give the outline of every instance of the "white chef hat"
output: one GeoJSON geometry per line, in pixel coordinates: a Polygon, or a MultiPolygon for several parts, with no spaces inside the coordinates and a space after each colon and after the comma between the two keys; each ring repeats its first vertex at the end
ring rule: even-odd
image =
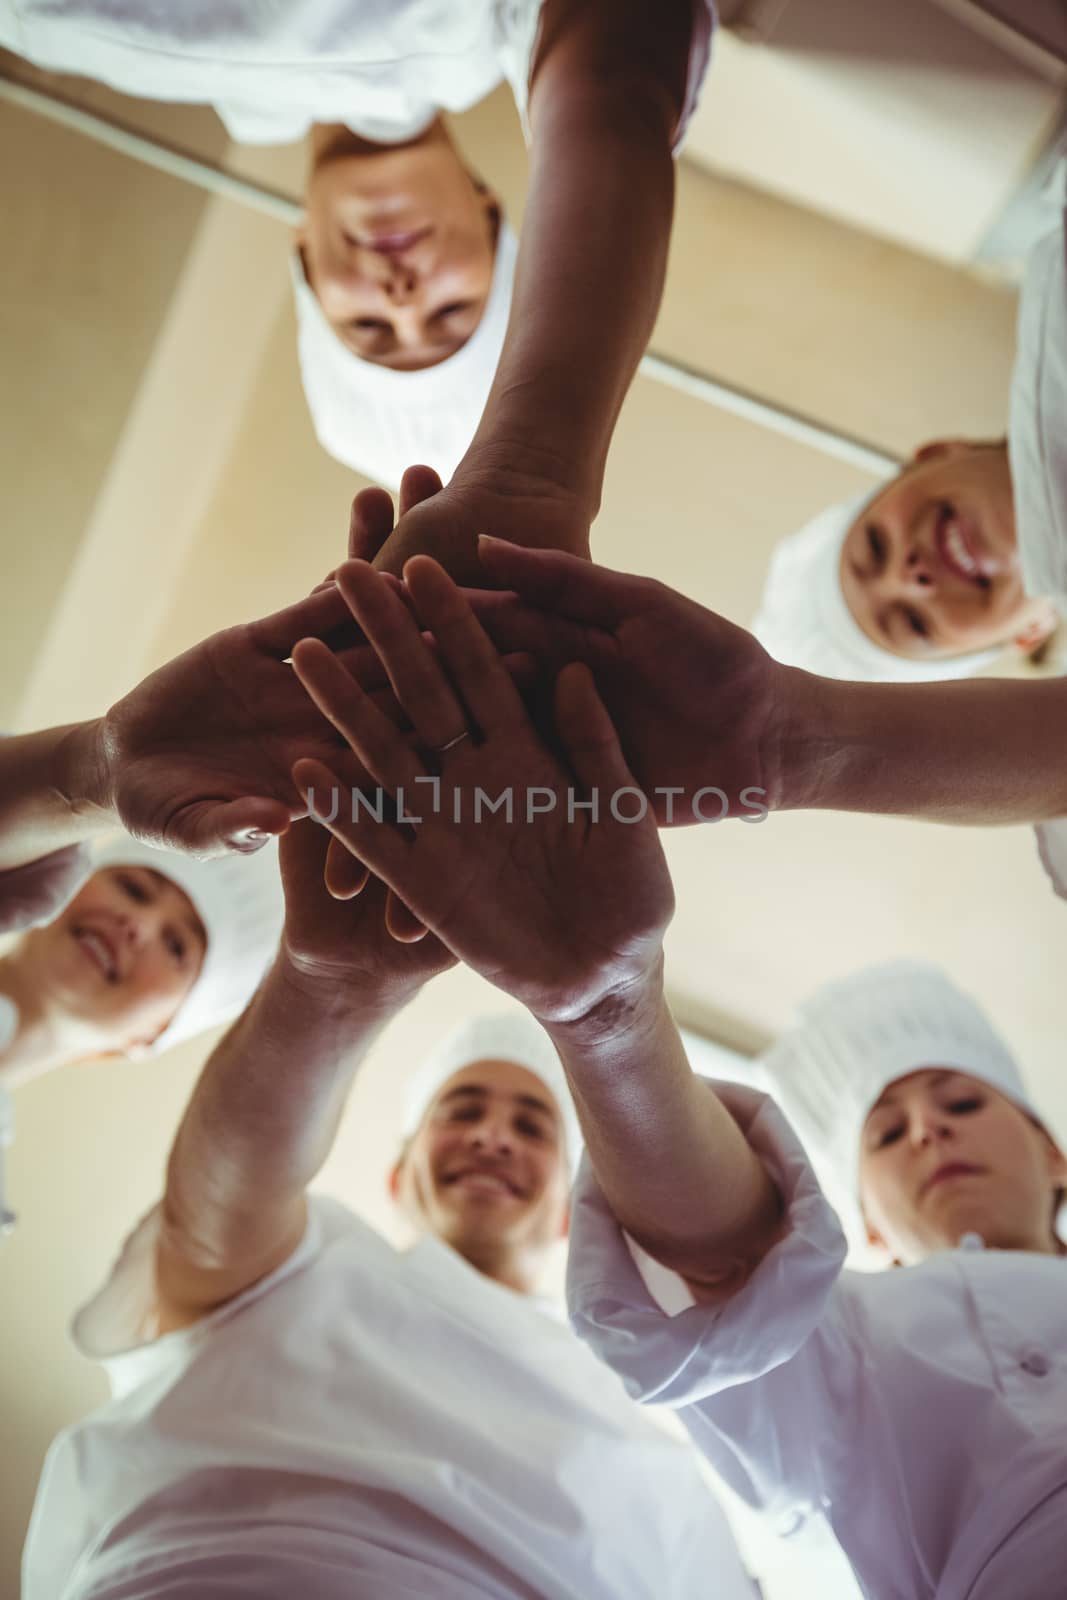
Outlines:
{"type": "Polygon", "coordinates": [[[172,1020],[148,1049],[153,1054],[235,1018],[251,999],[274,955],[285,916],[276,844],[272,841],[254,854],[229,856],[203,861],[183,853],[148,846],[127,835],[110,836],[93,849],[92,871],[126,865],[143,867],[163,874],[190,897],[209,937],[199,977],[172,1020]]]}
{"type": "Polygon", "coordinates": [[[828,1195],[857,1246],[866,1239],[859,1203],[859,1158],[863,1126],[874,1105],[888,1085],[909,1073],[929,1067],[950,1067],[986,1082],[1039,1122],[1014,1058],[978,1004],[956,987],[938,967],[926,963],[903,961],[875,965],[823,986],[800,1006],[797,1020],[761,1059],[773,1092],[804,1144],[828,1195]]]}
{"type": "Polygon", "coordinates": [[[487,303],[477,328],[461,348],[436,366],[414,371],[399,371],[360,358],[335,334],[306,278],[298,250],[292,253],[291,266],[297,313],[299,362],[303,386],[317,437],[327,453],[373,481],[397,489],[405,468],[416,463],[430,465],[446,483],[470,444],[480,420],[496,370],[508,322],[518,245],[514,231],[502,220],[496,243],[493,276],[487,303]]]}
{"type": "Polygon", "coordinates": [[[867,495],[857,500],[828,507],[778,545],[771,559],[760,607],[751,631],[777,661],[827,677],[860,681],[913,683],[962,679],[983,670],[1002,655],[1004,647],[938,660],[914,660],[893,654],[868,637],[851,613],[842,591],[839,571],[840,555],[846,534],[872,496],[867,495]]]}
{"type": "Polygon", "coordinates": [[[546,1031],[524,1010],[479,1015],[461,1023],[446,1035],[410,1077],[405,1098],[402,1131],[405,1140],[415,1134],[436,1094],[452,1076],[467,1066],[480,1061],[495,1060],[512,1062],[540,1078],[558,1106],[564,1131],[567,1159],[572,1175],[577,1171],[582,1145],[579,1124],[559,1055],[546,1031]]]}
{"type": "Polygon", "coordinates": [[[1020,558],[1028,594],[1067,598],[1067,501],[1061,489],[1067,478],[1067,432],[1062,425],[1067,409],[1067,214],[1057,227],[1030,250],[1019,306],[1016,356],[1012,382],[1009,444],[1020,558]]]}

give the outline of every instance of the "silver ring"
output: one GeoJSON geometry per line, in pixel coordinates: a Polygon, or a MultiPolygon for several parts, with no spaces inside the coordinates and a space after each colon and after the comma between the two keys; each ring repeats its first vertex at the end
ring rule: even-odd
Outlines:
{"type": "Polygon", "coordinates": [[[436,754],[443,754],[457,746],[464,740],[470,737],[470,731],[466,729],[440,747],[434,747],[436,754]]]}

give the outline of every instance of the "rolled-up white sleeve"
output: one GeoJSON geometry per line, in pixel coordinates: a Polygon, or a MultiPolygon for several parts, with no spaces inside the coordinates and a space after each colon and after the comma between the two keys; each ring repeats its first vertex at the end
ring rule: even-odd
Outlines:
{"type": "Polygon", "coordinates": [[[848,1331],[847,1303],[837,1290],[847,1244],[836,1215],[821,1191],[804,1150],[774,1100],[750,1088],[719,1082],[712,1085],[779,1186],[786,1210],[784,1233],[743,1286],[720,1305],[697,1305],[676,1275],[668,1274],[674,1293],[652,1292],[626,1236],[610,1211],[586,1157],[574,1194],[567,1293],[571,1321],[578,1335],[619,1375],[634,1400],[674,1408],[705,1455],[744,1499],[764,1509],[815,1509],[820,1505],[822,1472],[811,1430],[822,1428],[858,1372],[862,1357],[848,1331]]]}

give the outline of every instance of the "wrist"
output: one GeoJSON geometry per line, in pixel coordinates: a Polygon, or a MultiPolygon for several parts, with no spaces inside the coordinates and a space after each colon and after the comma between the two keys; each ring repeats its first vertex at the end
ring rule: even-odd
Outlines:
{"type": "Polygon", "coordinates": [[[53,755],[51,781],[53,789],[73,819],[81,823],[85,835],[116,825],[117,819],[114,808],[112,779],[107,755],[103,720],[99,718],[73,725],[60,736],[53,755]]]}
{"type": "Polygon", "coordinates": [[[835,809],[851,752],[842,731],[842,700],[853,685],[821,677],[793,668],[782,668],[776,699],[778,709],[771,741],[773,752],[767,765],[775,774],[770,810],[835,809]]]}
{"type": "Polygon", "coordinates": [[[622,1038],[630,1038],[635,1030],[654,1024],[666,1003],[663,982],[663,952],[660,946],[645,969],[629,978],[565,1008],[550,1006],[535,1009],[533,1014],[562,1052],[574,1048],[590,1051],[611,1051],[622,1038]]]}
{"type": "MultiPolygon", "coordinates": [[[[462,495],[472,495],[500,508],[495,515],[505,520],[510,510],[536,509],[539,513],[584,528],[584,539],[599,510],[604,470],[589,459],[543,442],[543,425],[527,428],[521,421],[507,426],[495,420],[491,434],[481,439],[476,437],[458,466],[448,488],[462,495]]],[[[484,530],[507,537],[507,520],[484,530]]]]}
{"type": "Polygon", "coordinates": [[[362,971],[349,963],[328,961],[297,950],[283,934],[274,971],[276,983],[298,1005],[305,1005],[315,1010],[347,1015],[358,1014],[362,1021],[385,1021],[418,995],[424,981],[422,977],[387,978],[362,971]]]}

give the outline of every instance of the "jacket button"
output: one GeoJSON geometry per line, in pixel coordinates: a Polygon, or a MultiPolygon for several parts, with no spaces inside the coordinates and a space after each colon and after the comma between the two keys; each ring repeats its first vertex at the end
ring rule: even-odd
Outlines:
{"type": "Polygon", "coordinates": [[[1022,1370],[1032,1376],[1041,1377],[1048,1375],[1051,1369],[1051,1365],[1048,1355],[1040,1349],[1029,1349],[1022,1355],[1019,1365],[1022,1370]]]}

